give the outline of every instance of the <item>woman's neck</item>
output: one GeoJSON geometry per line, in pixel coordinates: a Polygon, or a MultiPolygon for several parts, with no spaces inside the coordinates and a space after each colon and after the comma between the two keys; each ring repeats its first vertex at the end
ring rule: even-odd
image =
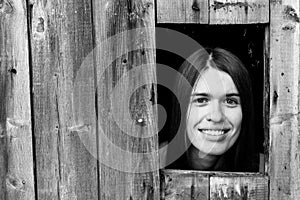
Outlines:
{"type": "Polygon", "coordinates": [[[212,168],[214,166],[218,159],[218,156],[212,155],[207,154],[199,151],[197,148],[192,145],[191,145],[189,149],[188,150],[188,161],[191,168],[192,166],[192,169],[201,170],[208,170],[212,168]]]}

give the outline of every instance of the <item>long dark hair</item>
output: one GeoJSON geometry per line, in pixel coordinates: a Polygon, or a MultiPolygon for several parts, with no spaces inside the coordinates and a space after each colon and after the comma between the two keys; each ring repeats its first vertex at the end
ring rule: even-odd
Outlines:
{"type": "Polygon", "coordinates": [[[184,153],[191,144],[190,141],[186,140],[186,115],[192,90],[195,83],[203,71],[209,67],[213,67],[230,75],[239,93],[240,97],[243,116],[241,129],[239,137],[233,146],[219,158],[216,164],[212,170],[221,171],[232,171],[249,172],[258,170],[257,158],[259,154],[256,154],[254,142],[255,138],[253,122],[254,120],[253,102],[251,82],[249,75],[241,60],[228,51],[220,48],[206,49],[201,49],[192,54],[182,65],[179,70],[180,74],[177,78],[175,91],[178,91],[176,97],[178,98],[173,100],[173,104],[171,124],[170,142],[168,147],[167,162],[170,164],[168,168],[176,168],[189,169],[187,157],[184,153]],[[175,161],[179,156],[180,158],[175,161]]]}

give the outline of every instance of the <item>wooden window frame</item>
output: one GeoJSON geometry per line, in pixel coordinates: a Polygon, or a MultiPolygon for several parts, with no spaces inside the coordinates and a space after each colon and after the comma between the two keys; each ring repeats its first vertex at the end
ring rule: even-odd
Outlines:
{"type": "Polygon", "coordinates": [[[292,135],[288,135],[288,133],[298,133],[298,130],[293,127],[297,121],[294,117],[298,114],[293,114],[298,106],[296,102],[298,92],[290,88],[299,84],[295,80],[300,80],[298,76],[292,76],[291,72],[298,72],[292,65],[299,65],[299,47],[292,42],[299,42],[299,23],[299,17],[295,13],[300,3],[293,3],[286,1],[269,1],[265,0],[259,1],[252,0],[248,1],[214,1],[196,0],[192,1],[167,0],[157,0],[157,23],[177,23],[186,24],[190,23],[215,25],[216,24],[255,24],[260,23],[265,24],[264,57],[264,100],[263,104],[264,108],[264,128],[265,146],[264,173],[243,173],[211,172],[176,170],[161,170],[161,199],[190,199],[202,197],[201,199],[218,199],[226,197],[248,199],[280,199],[290,197],[294,198],[300,195],[295,189],[295,185],[289,181],[294,180],[298,180],[289,175],[294,175],[299,178],[296,173],[300,169],[294,165],[299,164],[298,151],[290,146],[298,140],[292,135]],[[282,77],[287,73],[293,80],[281,82],[282,77]],[[287,101],[292,103],[292,106],[288,106],[284,101],[287,94],[287,101]],[[285,149],[289,150],[287,154],[278,151],[285,149]],[[287,69],[283,69],[284,64],[290,64],[287,69]],[[297,160],[295,161],[288,153],[293,154],[297,160]],[[282,136],[286,135],[289,139],[281,137],[280,141],[278,135],[282,136]],[[292,57],[290,58],[284,57],[282,53],[292,57]],[[287,41],[285,37],[289,37],[291,41],[287,41]],[[278,98],[282,98],[279,104],[278,98]],[[279,158],[283,158],[283,163],[279,158]],[[292,162],[292,167],[288,162],[292,162]],[[286,181],[284,175],[288,177],[286,181]],[[290,46],[283,43],[287,42],[290,46]],[[278,109],[278,103],[281,109],[278,109]]]}

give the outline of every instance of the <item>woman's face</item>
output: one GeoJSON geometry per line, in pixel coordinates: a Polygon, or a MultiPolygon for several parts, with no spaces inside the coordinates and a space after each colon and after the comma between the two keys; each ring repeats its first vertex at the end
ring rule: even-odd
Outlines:
{"type": "Polygon", "coordinates": [[[187,115],[187,135],[193,145],[198,149],[201,156],[212,155],[222,155],[235,143],[240,133],[242,118],[242,113],[240,97],[236,87],[230,75],[222,71],[209,67],[200,77],[196,82],[192,92],[187,115]]]}

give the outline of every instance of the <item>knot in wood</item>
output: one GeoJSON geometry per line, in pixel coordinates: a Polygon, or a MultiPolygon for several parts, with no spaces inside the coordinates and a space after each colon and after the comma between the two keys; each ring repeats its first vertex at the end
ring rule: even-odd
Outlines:
{"type": "Polygon", "coordinates": [[[8,177],[6,179],[6,185],[9,187],[20,191],[21,189],[21,191],[24,190],[25,182],[25,180],[22,180],[17,177],[14,175],[8,175],[8,177]]]}
{"type": "Polygon", "coordinates": [[[198,12],[199,10],[200,12],[200,9],[196,1],[195,1],[192,6],[192,8],[193,10],[198,12]]]}
{"type": "Polygon", "coordinates": [[[38,18],[38,22],[37,26],[36,31],[40,33],[45,31],[43,30],[45,29],[44,26],[44,19],[41,17],[38,18]]]}
{"type": "Polygon", "coordinates": [[[290,6],[286,6],[284,10],[284,13],[287,19],[291,20],[291,21],[299,23],[300,21],[300,20],[297,14],[295,9],[294,8],[290,6]]]}
{"type": "Polygon", "coordinates": [[[12,13],[14,9],[13,8],[13,7],[10,2],[9,2],[6,0],[0,0],[0,13],[8,13],[6,14],[12,13]]]}
{"type": "Polygon", "coordinates": [[[131,114],[131,118],[134,120],[137,125],[142,126],[146,126],[148,120],[147,118],[148,114],[147,111],[147,107],[146,103],[144,99],[140,99],[138,100],[136,99],[135,101],[131,101],[130,110],[131,114]]]}
{"type": "Polygon", "coordinates": [[[17,70],[13,68],[9,69],[8,71],[13,74],[17,74],[17,70]]]}

